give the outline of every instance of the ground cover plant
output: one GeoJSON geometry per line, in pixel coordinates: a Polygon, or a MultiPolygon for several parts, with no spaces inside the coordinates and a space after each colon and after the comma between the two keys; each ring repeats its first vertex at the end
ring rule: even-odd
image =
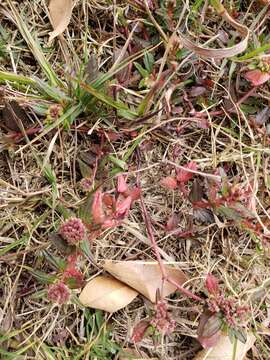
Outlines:
{"type": "Polygon", "coordinates": [[[227,0],[137,0],[129,1],[107,0],[41,0],[27,1],[2,0],[0,4],[0,335],[0,358],[7,359],[254,359],[269,359],[269,321],[270,177],[269,173],[270,135],[269,87],[270,71],[270,5],[268,0],[235,1],[227,0]]]}

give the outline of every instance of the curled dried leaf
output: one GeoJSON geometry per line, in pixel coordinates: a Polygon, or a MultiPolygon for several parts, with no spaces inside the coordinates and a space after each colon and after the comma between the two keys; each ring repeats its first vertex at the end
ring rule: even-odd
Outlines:
{"type": "Polygon", "coordinates": [[[203,57],[219,59],[231,57],[237,55],[242,52],[247,48],[249,35],[249,29],[245,26],[239,23],[233,19],[222,5],[218,1],[219,15],[221,15],[224,20],[237,30],[242,37],[242,41],[237,44],[233,46],[220,49],[216,49],[208,48],[198,45],[190,40],[184,35],[180,33],[178,35],[181,42],[182,46],[194,52],[198,55],[203,57]]]}
{"type": "Polygon", "coordinates": [[[49,42],[59,35],[64,32],[67,27],[68,26],[71,19],[73,6],[73,1],[71,0],[51,0],[49,4],[49,9],[50,19],[52,26],[54,30],[50,33],[49,42]]]}

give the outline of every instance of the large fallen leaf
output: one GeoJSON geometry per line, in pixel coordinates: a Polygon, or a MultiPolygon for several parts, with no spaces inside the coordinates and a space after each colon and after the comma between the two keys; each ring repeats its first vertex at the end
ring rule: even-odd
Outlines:
{"type": "Polygon", "coordinates": [[[51,0],[49,4],[50,21],[54,30],[50,33],[49,42],[53,39],[59,35],[64,32],[64,31],[67,27],[71,19],[72,12],[73,6],[73,1],[71,0],[51,0]]]}
{"type": "MultiPolygon", "coordinates": [[[[133,288],[150,300],[150,301],[155,302],[157,289],[163,290],[162,291],[163,296],[168,296],[176,290],[175,286],[165,281],[162,287],[162,277],[160,268],[157,262],[133,261],[119,261],[105,260],[103,264],[104,269],[119,280],[133,288]]],[[[181,270],[165,264],[165,268],[168,276],[180,285],[186,282],[188,278],[181,270]]]]}
{"type": "Polygon", "coordinates": [[[116,279],[100,275],[89,281],[82,291],[79,297],[80,302],[84,305],[92,308],[99,309],[112,313],[117,311],[123,308],[131,302],[138,294],[135,290],[129,287],[116,279]]]}
{"type": "Polygon", "coordinates": [[[247,336],[247,340],[246,343],[242,343],[241,341],[237,340],[236,348],[235,357],[233,357],[234,353],[234,343],[232,343],[228,336],[222,335],[217,343],[214,347],[199,352],[193,360],[233,360],[231,359],[238,360],[244,360],[247,352],[253,345],[256,339],[253,334],[249,333],[247,336]]]}

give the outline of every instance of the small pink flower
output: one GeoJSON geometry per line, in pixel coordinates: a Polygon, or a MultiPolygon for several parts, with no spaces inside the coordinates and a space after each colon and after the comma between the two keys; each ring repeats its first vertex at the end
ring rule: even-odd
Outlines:
{"type": "Polygon", "coordinates": [[[70,296],[70,292],[67,286],[62,282],[58,282],[58,283],[51,285],[48,290],[48,299],[52,301],[56,302],[59,304],[63,304],[67,302],[69,300],[70,296]]]}
{"type": "Polygon", "coordinates": [[[62,224],[59,230],[60,235],[70,244],[75,244],[80,241],[85,237],[86,230],[84,225],[80,219],[78,218],[71,218],[62,224]]]}
{"type": "Polygon", "coordinates": [[[163,178],[160,182],[160,184],[166,188],[171,190],[175,190],[177,187],[177,180],[173,177],[171,176],[170,176],[163,178]]]}
{"type": "Polygon", "coordinates": [[[117,179],[117,191],[120,193],[124,193],[128,190],[128,186],[125,179],[123,175],[119,175],[117,179]]]}

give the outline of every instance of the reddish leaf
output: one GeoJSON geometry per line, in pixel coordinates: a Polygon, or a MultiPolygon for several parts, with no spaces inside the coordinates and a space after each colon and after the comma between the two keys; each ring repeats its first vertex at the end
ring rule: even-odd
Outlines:
{"type": "Polygon", "coordinates": [[[166,225],[166,229],[167,231],[171,231],[175,229],[176,228],[177,228],[179,221],[179,217],[176,213],[172,214],[170,218],[168,220],[166,225]]]}
{"type": "Polygon", "coordinates": [[[142,340],[146,332],[150,325],[150,320],[143,320],[141,321],[135,325],[131,338],[131,340],[135,343],[136,343],[142,340]]]}
{"type": "Polygon", "coordinates": [[[199,321],[199,325],[197,331],[198,336],[198,340],[204,348],[206,348],[214,346],[217,342],[221,333],[222,322],[218,315],[213,313],[207,309],[205,309],[201,316],[199,321]]]}
{"type": "MultiPolygon", "coordinates": [[[[178,169],[177,174],[177,181],[182,182],[180,183],[185,183],[192,179],[194,175],[194,173],[187,171],[183,169],[178,169]]],[[[197,170],[197,166],[195,162],[193,161],[190,162],[184,166],[187,170],[188,169],[195,171],[197,170]]]]}
{"type": "Polygon", "coordinates": [[[140,198],[141,190],[140,188],[136,187],[132,188],[134,189],[128,189],[125,193],[124,195],[126,196],[130,196],[132,198],[132,202],[139,199],[140,198]]]}
{"type": "Polygon", "coordinates": [[[120,221],[113,219],[106,219],[102,225],[102,228],[105,229],[113,228],[119,225],[120,223],[120,221]]]}
{"type": "Polygon", "coordinates": [[[210,294],[215,295],[218,293],[219,293],[219,289],[218,280],[216,277],[211,274],[207,274],[205,282],[205,285],[207,289],[210,294]]]}
{"type": "Polygon", "coordinates": [[[177,187],[177,180],[173,177],[171,176],[170,176],[163,178],[160,182],[160,184],[166,188],[171,190],[175,190],[177,187]]]}
{"type": "Polygon", "coordinates": [[[206,88],[202,86],[193,86],[192,88],[191,86],[190,92],[190,96],[195,97],[199,96],[205,93],[206,92],[206,88]]]}
{"type": "Polygon", "coordinates": [[[96,224],[101,224],[104,222],[105,218],[105,216],[102,205],[102,192],[98,190],[94,195],[94,198],[92,206],[92,214],[93,222],[96,224]]]}
{"type": "Polygon", "coordinates": [[[113,196],[107,193],[105,193],[102,198],[102,201],[105,206],[111,208],[113,206],[114,202],[115,201],[113,196]]]}
{"type": "Polygon", "coordinates": [[[66,285],[68,285],[68,287],[72,289],[76,289],[81,288],[84,284],[83,274],[80,271],[73,267],[70,267],[66,269],[63,274],[63,280],[66,285]]]}
{"type": "Polygon", "coordinates": [[[14,100],[11,101],[6,103],[2,111],[3,118],[3,122],[4,124],[9,130],[17,132],[21,132],[23,128],[27,128],[29,125],[29,120],[27,115],[23,108],[14,100]]]}
{"type": "Polygon", "coordinates": [[[197,336],[199,337],[197,338],[201,345],[205,348],[210,348],[216,345],[221,335],[221,331],[220,330],[218,331],[210,337],[197,336]]]}
{"type": "Polygon", "coordinates": [[[270,79],[270,73],[266,72],[262,72],[261,70],[257,69],[249,71],[246,73],[245,74],[245,78],[251,82],[254,86],[258,86],[261,85],[270,79]]]}
{"type": "Polygon", "coordinates": [[[117,191],[120,193],[124,193],[128,190],[128,186],[125,179],[123,175],[119,175],[117,181],[117,191]]]}
{"type": "Polygon", "coordinates": [[[131,196],[128,196],[127,198],[121,201],[116,204],[116,217],[123,217],[127,215],[129,211],[131,206],[132,200],[131,196]]]}

